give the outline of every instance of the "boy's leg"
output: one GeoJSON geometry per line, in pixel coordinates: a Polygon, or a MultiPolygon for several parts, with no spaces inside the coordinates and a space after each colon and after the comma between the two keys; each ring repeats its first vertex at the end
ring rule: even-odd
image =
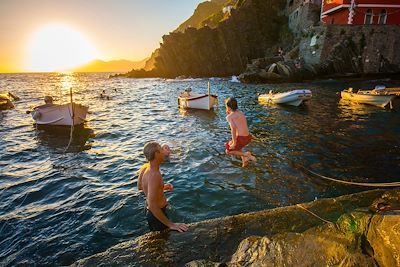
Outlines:
{"type": "Polygon", "coordinates": [[[230,155],[234,155],[240,157],[242,161],[242,167],[243,167],[247,166],[249,160],[248,157],[247,153],[243,153],[242,149],[237,151],[228,151],[229,156],[230,155]]]}
{"type": "Polygon", "coordinates": [[[252,153],[248,151],[248,152],[245,153],[248,159],[249,159],[255,162],[257,161],[256,157],[251,154],[252,153]]]}

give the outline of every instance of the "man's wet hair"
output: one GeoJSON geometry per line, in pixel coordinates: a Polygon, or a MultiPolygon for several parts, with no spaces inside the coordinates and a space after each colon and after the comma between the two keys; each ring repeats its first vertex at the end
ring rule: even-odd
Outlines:
{"type": "Polygon", "coordinates": [[[236,111],[238,109],[237,100],[235,98],[231,97],[227,98],[229,99],[226,99],[225,103],[227,107],[229,107],[232,111],[236,111]]]}
{"type": "Polygon", "coordinates": [[[143,149],[143,152],[147,160],[150,161],[154,160],[155,156],[155,153],[160,150],[160,145],[156,142],[150,142],[146,143],[143,149]]]}

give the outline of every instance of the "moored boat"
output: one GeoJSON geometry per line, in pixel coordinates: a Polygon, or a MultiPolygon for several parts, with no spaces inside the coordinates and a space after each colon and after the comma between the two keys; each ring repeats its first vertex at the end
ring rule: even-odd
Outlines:
{"type": "Polygon", "coordinates": [[[31,111],[26,112],[31,115],[37,125],[60,126],[66,126],[79,125],[84,123],[88,112],[88,107],[74,102],[73,101],[72,89],[70,89],[70,103],[62,104],[53,104],[53,98],[50,96],[45,96],[44,100],[46,104],[36,107],[31,111]]]}
{"type": "Polygon", "coordinates": [[[78,125],[84,123],[88,112],[88,107],[75,103],[69,103],[65,104],[59,105],[54,104],[50,105],[45,105],[37,107],[31,113],[32,117],[38,125],[58,125],[65,126],[78,125]]]}
{"type": "Polygon", "coordinates": [[[208,94],[201,94],[193,93],[190,87],[187,89],[179,95],[178,100],[178,104],[180,108],[189,109],[195,109],[210,110],[215,106],[217,105],[218,101],[218,96],[210,94],[210,84],[208,84],[208,94]]]}
{"type": "Polygon", "coordinates": [[[366,104],[372,105],[380,107],[384,107],[391,103],[391,102],[396,96],[397,95],[391,94],[386,94],[380,90],[382,90],[383,89],[363,90],[359,90],[359,91],[355,93],[352,88],[349,88],[349,89],[341,91],[340,94],[341,98],[347,100],[357,103],[366,104]]]}
{"type": "Polygon", "coordinates": [[[285,104],[294,106],[298,106],[303,103],[303,102],[311,99],[312,97],[312,92],[309,90],[294,90],[286,92],[280,93],[273,93],[272,90],[267,94],[263,94],[259,95],[258,99],[260,102],[264,102],[278,104],[285,104]]]}

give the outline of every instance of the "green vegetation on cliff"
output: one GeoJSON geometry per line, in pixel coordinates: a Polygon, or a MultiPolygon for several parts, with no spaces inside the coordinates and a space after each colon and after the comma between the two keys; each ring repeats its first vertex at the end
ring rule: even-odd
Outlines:
{"type": "Polygon", "coordinates": [[[214,0],[210,1],[207,1],[199,4],[198,6],[191,17],[180,25],[175,31],[176,32],[184,32],[187,28],[192,27],[197,29],[203,27],[206,21],[211,17],[218,13],[222,13],[222,10],[225,4],[226,4],[231,1],[229,0],[214,0]]]}

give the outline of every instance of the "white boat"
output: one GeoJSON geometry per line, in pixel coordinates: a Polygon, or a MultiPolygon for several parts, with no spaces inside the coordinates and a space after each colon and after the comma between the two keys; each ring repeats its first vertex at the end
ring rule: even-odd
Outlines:
{"type": "Polygon", "coordinates": [[[312,96],[312,92],[309,90],[294,90],[286,92],[281,93],[277,93],[273,94],[272,90],[267,94],[263,94],[259,95],[258,99],[260,102],[264,102],[278,104],[285,104],[294,106],[298,106],[301,104],[305,101],[310,100],[312,96]]]}
{"type": "Polygon", "coordinates": [[[349,90],[344,90],[340,92],[340,95],[342,99],[349,100],[353,102],[372,105],[380,107],[384,107],[390,103],[396,97],[395,95],[381,94],[384,93],[379,90],[381,89],[367,90],[361,90],[356,93],[353,92],[352,88],[347,89],[349,90]]]}
{"type": "Polygon", "coordinates": [[[195,109],[210,110],[215,106],[217,105],[218,101],[218,96],[210,94],[210,84],[208,84],[208,94],[201,94],[193,93],[191,89],[189,88],[182,92],[178,98],[178,104],[180,108],[189,109],[195,109]]]}
{"type": "Polygon", "coordinates": [[[85,122],[86,116],[88,112],[88,107],[75,103],[69,103],[65,104],[59,105],[54,104],[48,105],[48,104],[41,106],[35,108],[31,113],[32,117],[38,125],[55,125],[64,126],[79,125],[85,122]]]}

